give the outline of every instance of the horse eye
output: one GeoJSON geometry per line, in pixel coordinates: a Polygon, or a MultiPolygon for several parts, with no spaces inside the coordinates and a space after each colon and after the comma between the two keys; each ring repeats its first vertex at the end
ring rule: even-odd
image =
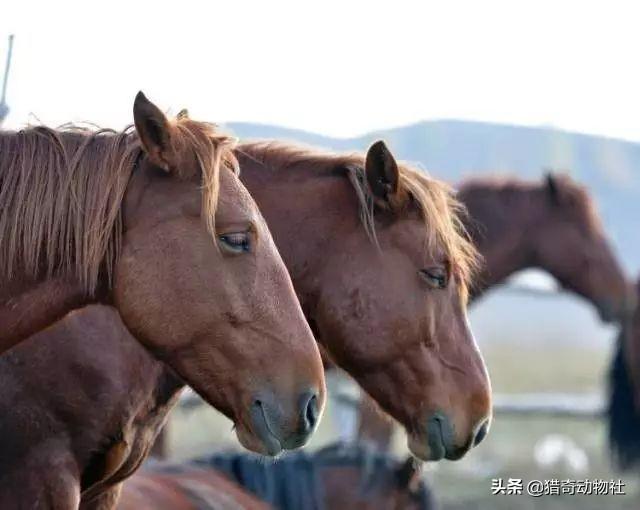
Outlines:
{"type": "Polygon", "coordinates": [[[239,253],[249,252],[251,247],[249,232],[234,232],[232,233],[227,233],[219,235],[218,238],[221,246],[225,249],[235,254],[241,254],[239,253]]]}
{"type": "Polygon", "coordinates": [[[434,266],[434,267],[422,269],[418,271],[420,276],[431,288],[436,289],[446,289],[448,282],[448,274],[445,268],[441,266],[434,266]]]}

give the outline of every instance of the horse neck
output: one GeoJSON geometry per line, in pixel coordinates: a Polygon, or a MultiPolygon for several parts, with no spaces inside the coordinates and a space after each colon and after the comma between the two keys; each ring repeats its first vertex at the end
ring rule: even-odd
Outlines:
{"type": "Polygon", "coordinates": [[[275,242],[288,270],[303,309],[308,318],[313,323],[312,310],[322,282],[320,276],[326,255],[335,249],[336,239],[340,239],[342,233],[355,228],[361,228],[355,194],[347,178],[342,176],[314,173],[303,168],[275,170],[266,169],[252,158],[240,155],[241,180],[253,197],[266,220],[275,242]]]}
{"type": "Polygon", "coordinates": [[[539,231],[543,229],[547,218],[546,200],[541,199],[540,190],[533,188],[528,188],[503,190],[490,185],[470,184],[461,188],[458,197],[465,205],[469,212],[468,229],[484,260],[483,268],[477,280],[478,284],[473,294],[474,299],[489,288],[502,282],[512,274],[535,265],[534,255],[539,231]]]}
{"type": "MultiPolygon", "coordinates": [[[[168,414],[177,402],[180,393],[186,385],[168,368],[149,353],[142,357],[139,363],[146,375],[144,379],[136,378],[122,385],[127,389],[129,397],[124,404],[116,405],[111,414],[119,417],[117,423],[135,422],[134,428],[124,425],[109,432],[109,438],[122,437],[109,445],[101,455],[100,470],[91,487],[81,495],[83,501],[95,501],[95,496],[107,494],[114,483],[128,477],[151,455],[166,456],[166,437],[163,433],[162,427],[168,414]],[[159,442],[162,448],[156,448],[159,442]]],[[[121,360],[120,365],[130,364],[130,360],[121,360]]]]}
{"type": "Polygon", "coordinates": [[[89,296],[79,283],[69,279],[61,278],[53,278],[36,281],[18,278],[5,282],[1,282],[0,289],[0,354],[41,330],[56,322],[73,310],[92,303],[110,303],[110,296],[105,285],[100,285],[97,293],[93,296],[89,296]]]}

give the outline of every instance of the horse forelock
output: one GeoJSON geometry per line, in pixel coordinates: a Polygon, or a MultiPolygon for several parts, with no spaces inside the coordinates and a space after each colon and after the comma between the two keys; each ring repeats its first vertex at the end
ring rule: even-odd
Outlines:
{"type": "MultiPolygon", "coordinates": [[[[462,203],[456,199],[452,189],[445,183],[430,177],[424,172],[406,163],[400,163],[399,168],[399,178],[396,208],[401,210],[410,204],[415,204],[419,210],[426,229],[426,249],[433,251],[439,249],[443,251],[458,276],[466,300],[467,289],[478,267],[480,258],[465,227],[466,209],[462,203]]],[[[310,171],[333,176],[338,169],[346,174],[352,186],[359,205],[360,220],[371,241],[377,245],[374,201],[364,173],[364,155],[356,153],[339,154],[287,143],[270,141],[242,143],[238,147],[238,152],[266,168],[272,170],[282,170],[305,168],[310,171]]]]}
{"type": "Polygon", "coordinates": [[[399,166],[400,172],[399,186],[419,208],[426,230],[427,248],[432,251],[441,246],[458,279],[466,302],[468,289],[478,269],[480,261],[480,255],[475,247],[465,226],[468,214],[465,206],[455,196],[453,189],[447,183],[432,178],[424,172],[404,164],[399,166]]]}
{"type": "MultiPolygon", "coordinates": [[[[93,129],[66,124],[57,130],[42,126],[29,127],[19,131],[0,133],[0,268],[0,277],[10,279],[19,271],[32,278],[62,276],[75,278],[89,295],[94,294],[103,270],[110,285],[121,247],[123,226],[121,206],[131,175],[143,151],[137,135],[131,126],[120,132],[107,129],[93,129]]],[[[218,199],[220,166],[227,165],[235,171],[237,167],[232,151],[234,139],[217,133],[214,125],[183,119],[174,122],[175,129],[172,141],[178,149],[192,149],[202,171],[203,215],[208,229],[213,232],[215,226],[214,217],[218,199]]],[[[191,178],[194,170],[179,169],[178,178],[191,178]]]]}
{"type": "MultiPolygon", "coordinates": [[[[195,121],[185,117],[180,117],[174,122],[175,130],[174,142],[178,151],[192,150],[197,160],[202,180],[202,216],[211,235],[215,235],[215,215],[218,201],[220,184],[220,172],[222,167],[226,167],[236,174],[239,174],[239,167],[233,151],[238,139],[217,131],[217,126],[210,123],[195,121]]],[[[189,174],[183,174],[179,177],[186,178],[198,177],[197,175],[189,174]]]]}

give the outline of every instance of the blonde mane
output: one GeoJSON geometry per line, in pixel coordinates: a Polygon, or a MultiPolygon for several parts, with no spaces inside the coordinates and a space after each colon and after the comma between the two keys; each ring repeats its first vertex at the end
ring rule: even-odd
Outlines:
{"type": "MultiPolygon", "coordinates": [[[[41,126],[31,127],[15,132],[0,132],[0,279],[11,279],[18,273],[30,278],[63,276],[75,278],[89,295],[95,292],[102,270],[111,285],[114,267],[119,257],[123,229],[121,205],[130,177],[143,153],[138,136],[131,127],[121,132],[105,129],[95,130],[69,125],[56,130],[41,126]]],[[[207,228],[213,231],[215,211],[218,199],[220,165],[236,166],[232,151],[234,139],[217,133],[213,125],[185,119],[173,121],[172,141],[176,150],[192,150],[199,162],[203,189],[202,208],[207,228]]],[[[185,168],[176,177],[183,179],[198,177],[186,174],[185,168]]]]}
{"type": "MultiPolygon", "coordinates": [[[[418,207],[426,229],[427,249],[434,250],[438,247],[443,249],[454,270],[458,274],[465,298],[473,277],[478,267],[480,257],[465,228],[466,209],[462,203],[456,199],[453,190],[446,183],[432,178],[422,171],[402,162],[399,166],[399,188],[397,196],[407,203],[395,204],[399,211],[409,203],[413,203],[418,207]]],[[[338,169],[346,172],[355,192],[359,205],[361,222],[372,241],[376,242],[374,211],[374,200],[364,174],[364,155],[355,153],[347,154],[332,153],[297,145],[269,141],[244,143],[239,144],[237,151],[267,168],[274,170],[283,170],[303,167],[316,172],[334,173],[338,169]]]]}

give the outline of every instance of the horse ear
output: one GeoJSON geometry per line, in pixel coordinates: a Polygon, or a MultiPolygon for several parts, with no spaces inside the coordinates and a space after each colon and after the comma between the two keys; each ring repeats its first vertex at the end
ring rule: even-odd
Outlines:
{"type": "Polygon", "coordinates": [[[398,190],[399,172],[397,162],[383,141],[379,140],[371,145],[366,154],[365,171],[370,189],[375,197],[384,201],[388,202],[397,194],[398,190]]]}
{"type": "Polygon", "coordinates": [[[171,137],[171,127],[167,118],[159,108],[147,99],[145,95],[140,91],[136,96],[133,107],[134,123],[144,149],[148,156],[150,161],[156,166],[168,172],[172,171],[176,166],[177,156],[173,147],[171,137]]]}
{"type": "Polygon", "coordinates": [[[548,195],[551,201],[556,204],[560,203],[561,194],[560,191],[556,176],[552,172],[548,172],[545,178],[548,195]]]}

